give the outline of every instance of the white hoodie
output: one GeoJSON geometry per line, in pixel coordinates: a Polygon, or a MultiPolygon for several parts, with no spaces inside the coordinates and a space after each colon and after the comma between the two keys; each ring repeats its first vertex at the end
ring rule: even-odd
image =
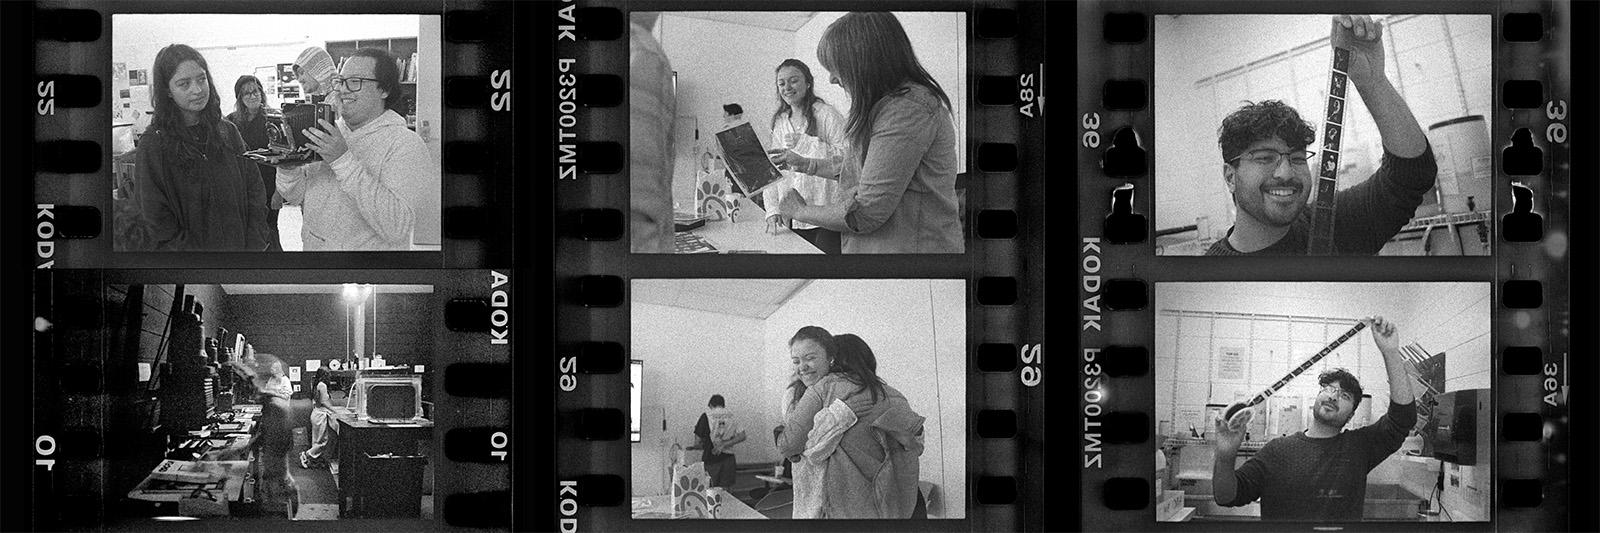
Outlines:
{"type": "Polygon", "coordinates": [[[409,250],[419,216],[438,217],[440,213],[440,187],[442,176],[438,162],[419,135],[407,128],[404,118],[389,109],[353,132],[341,118],[338,126],[348,145],[347,152],[334,161],[314,163],[290,170],[278,170],[277,188],[287,202],[301,204],[303,211],[302,237],[305,251],[373,250],[409,250]]]}

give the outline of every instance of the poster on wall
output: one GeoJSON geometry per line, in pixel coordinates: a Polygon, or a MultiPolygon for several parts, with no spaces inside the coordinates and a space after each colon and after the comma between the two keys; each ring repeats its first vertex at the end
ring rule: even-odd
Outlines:
{"type": "Polygon", "coordinates": [[[1236,381],[1245,379],[1244,348],[1235,346],[1223,346],[1218,348],[1213,379],[1218,380],[1229,380],[1236,381]]]}

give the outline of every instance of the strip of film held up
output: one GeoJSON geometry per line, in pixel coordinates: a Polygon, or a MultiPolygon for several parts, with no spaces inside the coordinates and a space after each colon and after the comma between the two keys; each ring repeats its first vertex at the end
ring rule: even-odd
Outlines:
{"type": "Polygon", "coordinates": [[[504,270],[114,270],[68,269],[38,272],[35,277],[32,421],[33,456],[31,524],[39,530],[115,529],[180,530],[231,527],[314,530],[329,527],[418,531],[510,529],[512,448],[509,315],[512,280],[504,270]]]}
{"type": "Polygon", "coordinates": [[[375,263],[418,268],[474,268],[511,264],[512,160],[495,154],[513,153],[511,3],[484,1],[406,1],[338,7],[302,2],[255,4],[157,1],[121,3],[70,0],[36,2],[32,167],[37,236],[33,263],[42,268],[364,267],[375,263]],[[216,132],[190,131],[191,144],[182,141],[185,107],[216,132]],[[210,92],[193,77],[175,76],[183,60],[198,58],[210,92]],[[356,55],[395,62],[396,68],[365,66],[342,72],[356,55]],[[223,175],[204,189],[186,179],[223,175]]]}
{"type": "MultiPolygon", "coordinates": [[[[550,5],[552,119],[556,312],[552,345],[556,382],[549,526],[565,531],[748,530],[761,518],[774,530],[860,530],[869,518],[874,529],[987,531],[1042,528],[1042,301],[1044,4],[1011,2],[908,2],[871,6],[886,46],[897,46],[889,27],[899,29],[925,71],[921,87],[940,86],[949,106],[932,97],[918,104],[932,122],[914,132],[926,154],[948,154],[907,187],[900,207],[930,225],[948,215],[950,224],[901,241],[886,240],[888,255],[863,247],[872,235],[808,239],[820,232],[775,216],[799,203],[815,207],[834,203],[825,186],[769,197],[762,176],[781,175],[759,151],[781,147],[822,159],[828,153],[807,151],[821,138],[842,147],[843,135],[827,132],[829,112],[842,133],[851,98],[818,58],[823,33],[863,5],[846,2],[570,2],[550,5]],[[839,443],[777,437],[786,417],[826,381],[797,349],[816,349],[809,356],[865,356],[888,392],[860,413],[831,411],[839,443]],[[822,471],[803,456],[841,472],[836,480],[885,483],[877,489],[843,484],[821,504],[822,471]],[[813,92],[822,102],[811,113],[774,113],[792,97],[813,92]],[[819,446],[792,457],[781,442],[819,446]]],[[[784,173],[774,187],[801,183],[784,173]]]]}
{"type": "Polygon", "coordinates": [[[1349,530],[1569,530],[1568,368],[1570,328],[1568,229],[1571,6],[1564,2],[1390,3],[1383,13],[1348,13],[1344,3],[1085,2],[1078,6],[1078,282],[1081,353],[1077,356],[1082,528],[1096,530],[1276,530],[1333,526],[1349,530]],[[1250,414],[1223,418],[1245,404],[1250,414]]]}

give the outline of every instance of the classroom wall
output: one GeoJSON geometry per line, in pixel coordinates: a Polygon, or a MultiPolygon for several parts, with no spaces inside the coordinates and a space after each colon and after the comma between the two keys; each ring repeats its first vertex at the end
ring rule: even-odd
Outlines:
{"type": "MultiPolygon", "coordinates": [[[[967,40],[959,37],[967,34],[966,14],[957,12],[894,12],[903,26],[919,60],[950,98],[954,113],[953,118],[958,141],[958,173],[967,171],[966,115],[967,89],[966,69],[967,40]]],[[[842,115],[848,117],[851,101],[843,88],[828,81],[831,76],[817,58],[818,43],[827,27],[846,13],[840,12],[822,12],[816,14],[811,21],[794,32],[792,57],[802,60],[811,68],[816,79],[816,93],[825,100],[838,108],[842,115]]]]}
{"type": "MultiPolygon", "coordinates": [[[[1446,353],[1447,390],[1488,387],[1489,347],[1488,284],[1479,283],[1161,283],[1156,285],[1156,423],[1174,421],[1174,431],[1187,431],[1187,423],[1209,403],[1227,404],[1247,398],[1266,388],[1353,325],[1344,321],[1378,314],[1394,321],[1400,332],[1400,346],[1417,343],[1432,353],[1446,353]],[[1172,316],[1170,310],[1238,312],[1305,317],[1295,322],[1263,319],[1172,316]],[[1219,369],[1219,350],[1232,347],[1245,352],[1243,379],[1225,379],[1227,373],[1219,369]]],[[[1319,389],[1314,376],[1327,368],[1344,367],[1355,373],[1372,399],[1370,421],[1382,416],[1389,402],[1388,381],[1382,356],[1371,339],[1370,330],[1364,330],[1279,392],[1273,401],[1284,402],[1314,398],[1319,389]]]]}
{"type": "MultiPolygon", "coordinates": [[[[230,312],[226,327],[245,336],[256,352],[277,356],[288,366],[304,367],[305,360],[342,358],[346,352],[346,315],[341,293],[320,294],[260,294],[228,295],[225,300],[230,312]]],[[[366,354],[376,353],[384,356],[387,364],[429,365],[433,359],[433,332],[436,316],[431,310],[433,295],[426,293],[379,293],[377,297],[377,345],[374,353],[372,314],[374,304],[369,300],[366,318],[366,354]]]]}
{"type": "MultiPolygon", "coordinates": [[[[1154,170],[1161,178],[1156,182],[1156,228],[1163,229],[1195,224],[1200,216],[1208,219],[1201,229],[1214,236],[1226,231],[1233,220],[1233,207],[1222,179],[1217,131],[1224,117],[1241,106],[1243,101],[1283,100],[1321,131],[1331,50],[1327,40],[1332,24],[1330,16],[1234,15],[1216,16],[1164,15],[1155,17],[1153,38],[1156,75],[1153,104],[1156,112],[1154,170]],[[1241,72],[1206,81],[1212,77],[1258,61],[1241,72]]],[[[1385,74],[1402,95],[1424,131],[1437,122],[1469,115],[1491,116],[1493,110],[1490,36],[1493,22],[1487,15],[1397,15],[1384,22],[1385,74]]],[[[1380,135],[1357,91],[1350,91],[1339,184],[1341,190],[1365,180],[1377,167],[1383,152],[1380,135]]]]}
{"type": "MultiPolygon", "coordinates": [[[[963,518],[965,508],[966,432],[965,282],[960,280],[816,280],[800,291],[766,320],[762,360],[767,362],[763,383],[767,394],[780,398],[792,375],[787,342],[801,326],[818,325],[834,334],[853,333],[861,336],[873,350],[879,362],[879,376],[906,396],[913,410],[926,417],[924,432],[926,449],[920,460],[920,479],[937,484],[940,494],[938,508],[929,510],[943,518],[963,518]]],[[[775,408],[772,412],[774,427],[778,413],[775,408]]]]}

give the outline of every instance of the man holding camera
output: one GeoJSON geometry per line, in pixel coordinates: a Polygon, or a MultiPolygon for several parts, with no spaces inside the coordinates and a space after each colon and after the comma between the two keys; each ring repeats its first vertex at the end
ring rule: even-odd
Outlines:
{"type": "Polygon", "coordinates": [[[338,124],[319,119],[316,127],[302,130],[309,147],[323,159],[292,170],[279,170],[278,190],[287,201],[303,206],[302,237],[305,251],[370,250],[409,250],[420,207],[436,203],[439,199],[425,197],[433,190],[429,182],[441,179],[439,165],[420,136],[407,128],[406,119],[397,112],[403,104],[398,64],[385,50],[364,47],[345,60],[341,72],[319,80],[321,60],[314,54],[303,54],[296,65],[311,75],[307,90],[324,92],[339,114],[338,124]]]}

